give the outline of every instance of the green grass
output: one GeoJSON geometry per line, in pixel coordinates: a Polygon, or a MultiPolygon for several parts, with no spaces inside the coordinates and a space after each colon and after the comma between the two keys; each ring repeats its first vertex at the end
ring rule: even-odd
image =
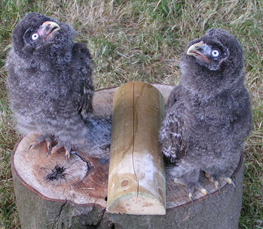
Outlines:
{"type": "Polygon", "coordinates": [[[180,55],[189,41],[203,35],[208,28],[217,27],[227,30],[238,38],[244,49],[247,84],[253,104],[253,131],[247,141],[245,155],[245,167],[243,203],[239,228],[244,229],[254,229],[263,228],[263,116],[262,112],[263,106],[263,19],[263,2],[258,0],[247,1],[241,0],[193,1],[179,0],[175,1],[167,0],[107,0],[77,0],[73,1],[69,0],[30,0],[26,1],[14,0],[3,0],[0,4],[1,21],[0,32],[0,149],[0,228],[20,228],[12,185],[12,178],[10,168],[10,162],[11,152],[17,138],[14,131],[7,100],[7,93],[5,85],[6,74],[4,65],[10,42],[12,30],[19,20],[28,12],[33,11],[42,13],[73,25],[79,34],[77,40],[87,44],[92,54],[95,64],[93,77],[96,89],[117,86],[132,80],[138,80],[146,82],[153,82],[176,85],[180,74],[179,65],[180,55]]]}

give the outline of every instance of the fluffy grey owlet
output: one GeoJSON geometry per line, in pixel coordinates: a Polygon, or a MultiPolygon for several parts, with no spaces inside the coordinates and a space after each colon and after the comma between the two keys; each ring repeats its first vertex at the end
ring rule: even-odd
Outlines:
{"type": "Polygon", "coordinates": [[[242,153],[244,142],[248,135],[251,129],[251,106],[248,92],[244,85],[245,74],[243,68],[243,55],[242,48],[236,38],[231,35],[227,32],[219,29],[211,29],[202,37],[190,42],[182,56],[180,65],[182,74],[179,85],[174,88],[171,93],[167,103],[166,117],[163,122],[160,132],[160,138],[162,145],[162,153],[175,165],[168,167],[167,172],[174,177],[176,182],[186,185],[188,193],[190,199],[192,199],[195,187],[205,194],[208,192],[199,184],[199,178],[200,172],[205,172],[210,181],[215,183],[214,184],[217,189],[221,179],[225,180],[229,183],[233,183],[230,177],[238,165],[242,153]]]}
{"type": "Polygon", "coordinates": [[[56,152],[59,148],[64,147],[66,151],[66,156],[69,157],[71,151],[76,145],[81,144],[88,133],[88,129],[85,125],[84,120],[92,110],[93,85],[91,76],[92,72],[91,64],[92,62],[91,57],[86,45],[79,43],[74,43],[73,40],[76,33],[72,27],[64,23],[60,23],[53,19],[37,13],[29,13],[18,23],[13,32],[12,43],[12,48],[7,59],[7,64],[8,76],[7,81],[10,93],[10,102],[11,108],[17,123],[17,129],[23,134],[34,132],[40,135],[34,143],[32,143],[31,148],[37,146],[40,142],[47,141],[48,153],[56,152]],[[51,142],[51,138],[55,139],[57,143],[52,149],[51,142]]]}

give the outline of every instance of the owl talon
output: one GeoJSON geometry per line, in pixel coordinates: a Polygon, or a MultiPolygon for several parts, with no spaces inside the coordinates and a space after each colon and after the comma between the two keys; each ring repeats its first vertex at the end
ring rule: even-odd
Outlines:
{"type": "Polygon", "coordinates": [[[205,175],[209,180],[210,182],[214,184],[214,187],[220,191],[219,185],[220,183],[216,176],[212,176],[207,173],[205,173],[205,175]]]}
{"type": "Polygon", "coordinates": [[[34,148],[34,142],[33,144],[32,142],[28,148],[27,152],[31,151],[30,150],[34,148]]]}
{"type": "Polygon", "coordinates": [[[224,180],[229,184],[230,184],[234,187],[236,187],[232,179],[228,177],[222,177],[219,179],[224,180]]]}
{"type": "Polygon", "coordinates": [[[33,143],[31,143],[28,149],[28,152],[33,149],[41,143],[44,142],[46,142],[47,146],[48,152],[50,151],[52,147],[51,144],[52,142],[50,137],[43,136],[39,136],[33,143]]]}
{"type": "Polygon", "coordinates": [[[187,186],[187,190],[188,196],[192,203],[194,202],[193,196],[194,190],[195,189],[199,190],[204,196],[207,195],[211,196],[209,192],[198,182],[194,184],[190,184],[185,181],[182,179],[178,178],[174,178],[174,182],[179,184],[183,184],[183,185],[187,186]]]}
{"type": "Polygon", "coordinates": [[[185,186],[187,186],[187,190],[188,196],[192,203],[194,202],[193,196],[194,186],[189,184],[185,181],[182,179],[178,178],[174,178],[174,183],[181,184],[185,186]]]}
{"type": "Polygon", "coordinates": [[[192,203],[194,203],[193,194],[192,193],[188,193],[188,196],[192,203]]]}
{"type": "Polygon", "coordinates": [[[199,190],[203,195],[209,195],[210,197],[210,193],[198,182],[195,184],[195,188],[199,190]]]}
{"type": "Polygon", "coordinates": [[[71,152],[68,150],[66,150],[65,156],[67,160],[69,160],[71,155],[71,152]]]}
{"type": "MultiPolygon", "coordinates": [[[[62,145],[58,143],[58,144],[53,147],[50,152],[50,154],[55,154],[59,149],[63,147],[62,145]]],[[[47,157],[49,155],[48,153],[47,157]]]]}
{"type": "Polygon", "coordinates": [[[219,190],[219,182],[218,181],[214,181],[214,184],[215,188],[219,190]]]}
{"type": "Polygon", "coordinates": [[[71,154],[71,150],[69,147],[69,149],[61,143],[59,143],[56,145],[52,148],[51,147],[50,153],[47,154],[48,157],[49,154],[53,154],[57,153],[57,151],[63,147],[65,148],[65,154],[66,160],[70,159],[71,154]]]}
{"type": "Polygon", "coordinates": [[[212,176],[207,173],[205,173],[205,176],[208,178],[210,182],[214,183],[215,188],[219,190],[220,192],[220,190],[219,186],[220,182],[219,180],[223,180],[227,182],[229,184],[234,185],[232,186],[236,187],[232,179],[228,177],[221,177],[217,178],[216,176],[212,176]]]}

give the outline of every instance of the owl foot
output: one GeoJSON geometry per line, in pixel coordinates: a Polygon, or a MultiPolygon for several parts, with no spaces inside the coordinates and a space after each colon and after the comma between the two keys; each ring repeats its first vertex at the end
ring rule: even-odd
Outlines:
{"type": "Polygon", "coordinates": [[[46,142],[48,151],[47,154],[47,155],[50,154],[50,153],[52,149],[52,142],[51,138],[46,136],[41,135],[32,143],[31,144],[28,149],[28,152],[33,149],[41,143],[44,142],[46,142]]]}
{"type": "Polygon", "coordinates": [[[66,160],[70,159],[71,154],[74,154],[75,152],[75,148],[79,146],[84,144],[84,139],[80,139],[80,140],[74,142],[57,140],[58,143],[54,146],[53,147],[51,151],[50,150],[50,154],[55,154],[59,149],[64,148],[65,150],[65,154],[66,160]]]}
{"type": "Polygon", "coordinates": [[[71,149],[69,149],[61,143],[59,143],[53,147],[50,152],[50,154],[54,154],[60,149],[63,147],[64,147],[66,152],[65,151],[65,156],[67,160],[70,158],[71,153],[71,149]]]}
{"type": "Polygon", "coordinates": [[[188,196],[192,203],[194,202],[193,196],[194,190],[195,189],[199,190],[203,195],[207,195],[207,193],[210,197],[210,193],[198,182],[194,183],[188,183],[182,179],[178,178],[175,178],[174,181],[176,183],[185,185],[187,188],[187,190],[188,196]]]}
{"type": "Polygon", "coordinates": [[[212,175],[214,176],[207,174],[209,173],[205,173],[205,175],[209,180],[210,182],[214,183],[215,188],[219,190],[220,192],[219,183],[220,185],[220,180],[224,180],[229,184],[233,185],[235,188],[235,185],[232,179],[228,177],[219,177],[212,175]]]}
{"type": "Polygon", "coordinates": [[[54,154],[60,149],[63,147],[65,148],[66,152],[65,151],[65,156],[68,161],[69,157],[70,159],[71,149],[65,146],[61,143],[59,143],[56,145],[52,147],[52,142],[51,137],[43,136],[45,135],[41,135],[32,143],[31,143],[28,149],[28,152],[38,146],[40,143],[45,142],[46,142],[48,151],[47,151],[46,155],[48,156],[52,154],[54,154]]]}

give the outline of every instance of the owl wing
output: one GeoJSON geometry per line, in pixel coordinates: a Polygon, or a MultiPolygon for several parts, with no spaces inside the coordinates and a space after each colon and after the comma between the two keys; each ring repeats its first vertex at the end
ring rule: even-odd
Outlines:
{"type": "Polygon", "coordinates": [[[78,73],[77,72],[79,79],[80,77],[80,93],[77,100],[77,105],[78,103],[77,109],[84,120],[93,110],[92,104],[92,100],[94,92],[94,88],[92,80],[92,59],[89,51],[86,46],[86,45],[78,43],[75,43],[73,49],[73,54],[76,58],[75,64],[77,65],[78,73]]]}
{"type": "Polygon", "coordinates": [[[179,85],[175,87],[174,87],[170,94],[168,98],[168,100],[166,104],[166,108],[167,110],[171,108],[180,98],[181,86],[179,85]]]}
{"type": "Polygon", "coordinates": [[[160,132],[160,138],[162,146],[162,151],[165,157],[169,159],[173,163],[179,159],[184,156],[184,145],[182,139],[182,134],[184,126],[183,117],[184,109],[184,105],[182,101],[180,101],[180,93],[181,89],[179,85],[173,89],[170,95],[167,104],[167,110],[160,132]]]}

